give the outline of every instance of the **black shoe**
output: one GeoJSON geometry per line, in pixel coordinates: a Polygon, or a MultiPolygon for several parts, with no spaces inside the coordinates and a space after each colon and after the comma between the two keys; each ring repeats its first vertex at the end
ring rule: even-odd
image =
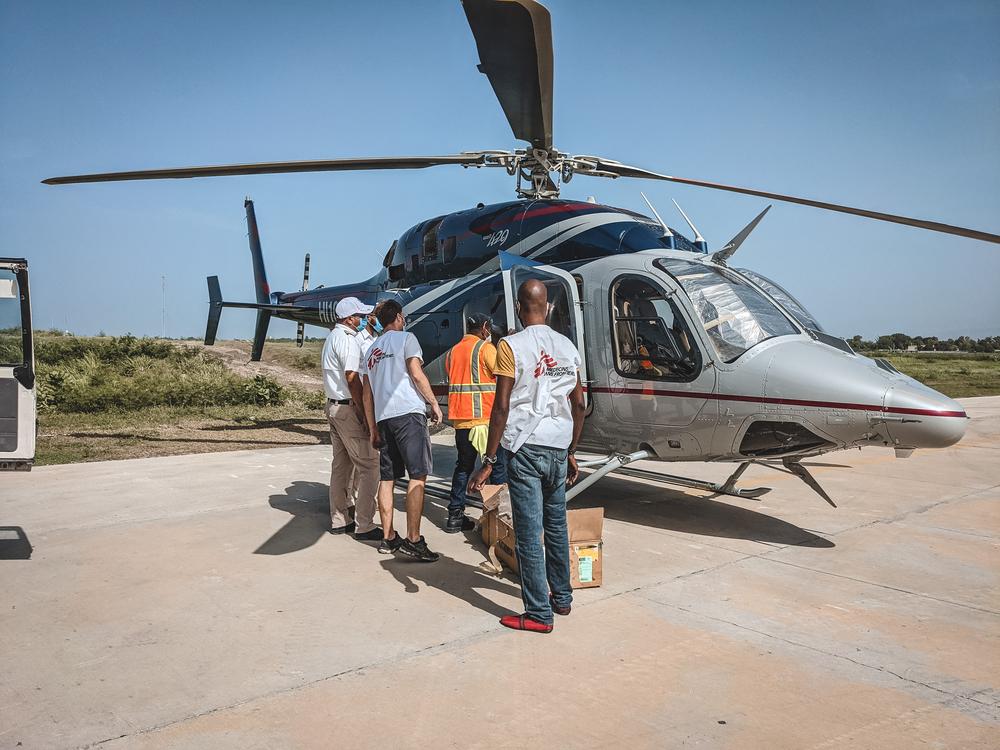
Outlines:
{"type": "Polygon", "coordinates": [[[355,533],[354,538],[360,541],[383,541],[383,530],[377,527],[366,532],[360,533],[355,533]]]}
{"type": "Polygon", "coordinates": [[[417,542],[412,542],[407,539],[404,539],[399,551],[422,562],[436,562],[439,558],[439,554],[429,550],[422,535],[417,542]]]}
{"type": "Polygon", "coordinates": [[[447,533],[458,533],[464,531],[469,531],[475,529],[475,522],[471,519],[465,516],[463,512],[460,510],[456,512],[449,511],[449,516],[445,523],[443,530],[447,533]]]}
{"type": "Polygon", "coordinates": [[[377,551],[382,554],[392,554],[400,550],[404,542],[404,538],[397,533],[395,533],[393,538],[387,540],[383,538],[378,547],[377,551]]]}
{"type": "Polygon", "coordinates": [[[334,528],[329,529],[329,533],[336,535],[344,534],[353,532],[357,526],[353,521],[345,526],[334,528]]]}

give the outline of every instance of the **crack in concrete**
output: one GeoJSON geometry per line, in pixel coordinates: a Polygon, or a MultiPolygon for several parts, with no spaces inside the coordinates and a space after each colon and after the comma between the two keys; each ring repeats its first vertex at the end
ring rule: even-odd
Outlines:
{"type": "Polygon", "coordinates": [[[969,604],[954,601],[934,596],[926,593],[914,591],[876,582],[823,570],[815,569],[811,567],[777,559],[768,559],[767,562],[776,563],[819,574],[839,578],[925,599],[949,605],[980,612],[987,614],[1000,616],[1000,612],[969,604]]]}
{"type": "Polygon", "coordinates": [[[979,690],[969,694],[954,693],[927,683],[900,674],[886,667],[867,663],[848,656],[832,652],[732,621],[710,615],[682,606],[644,597],[649,601],[658,605],[670,607],[679,611],[753,633],[796,647],[802,648],[829,657],[843,660],[858,666],[893,676],[902,681],[917,686],[923,687],[954,699],[964,699],[987,708],[994,708],[993,704],[978,700],[974,697],[984,691],[979,690]]]}
{"type": "Polygon", "coordinates": [[[291,693],[326,682],[362,673],[368,670],[403,663],[416,658],[440,651],[445,651],[466,646],[493,636],[499,636],[502,632],[495,627],[451,641],[442,642],[421,647],[395,658],[375,661],[301,683],[246,698],[226,705],[218,706],[196,713],[149,727],[77,746],[77,750],[86,750],[129,737],[135,737],[154,733],[181,724],[218,713],[242,707],[256,702],[291,693]]]}

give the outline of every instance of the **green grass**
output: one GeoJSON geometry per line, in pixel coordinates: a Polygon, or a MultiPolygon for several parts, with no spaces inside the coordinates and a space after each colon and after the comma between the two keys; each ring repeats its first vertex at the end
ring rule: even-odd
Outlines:
{"type": "Polygon", "coordinates": [[[159,340],[130,337],[72,337],[41,334],[35,338],[39,418],[37,460],[40,465],[84,461],[322,442],[327,428],[321,411],[325,400],[321,390],[309,391],[283,385],[265,374],[244,377],[231,372],[221,360],[198,349],[159,340]]]}
{"type": "Polygon", "coordinates": [[[900,371],[953,398],[995,395],[1000,394],[1000,353],[886,353],[872,352],[869,356],[885,358],[900,371]]]}
{"type": "Polygon", "coordinates": [[[164,341],[131,337],[95,338],[39,336],[36,341],[35,351],[38,374],[38,403],[40,412],[72,412],[95,413],[110,411],[134,411],[160,406],[202,408],[211,406],[262,405],[281,405],[289,396],[287,390],[268,376],[241,377],[229,371],[219,359],[195,349],[180,347],[164,341]]]}

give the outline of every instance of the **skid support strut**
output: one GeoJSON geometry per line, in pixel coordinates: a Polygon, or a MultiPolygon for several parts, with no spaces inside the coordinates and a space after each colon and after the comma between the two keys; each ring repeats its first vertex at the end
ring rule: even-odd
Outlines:
{"type": "Polygon", "coordinates": [[[581,492],[608,474],[619,469],[634,461],[647,459],[651,455],[649,451],[643,450],[628,454],[617,454],[598,461],[581,462],[580,467],[600,466],[588,476],[580,480],[567,491],[566,498],[568,502],[581,492]]]}

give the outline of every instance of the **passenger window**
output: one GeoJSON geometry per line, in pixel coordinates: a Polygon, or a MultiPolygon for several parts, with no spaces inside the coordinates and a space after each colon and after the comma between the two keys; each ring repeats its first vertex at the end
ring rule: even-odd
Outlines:
{"type": "Polygon", "coordinates": [[[437,221],[429,227],[423,236],[422,241],[422,252],[425,262],[431,262],[437,260],[439,255],[438,240],[438,231],[441,222],[437,221]]]}
{"type": "Polygon", "coordinates": [[[495,330],[499,335],[494,337],[493,343],[497,344],[499,339],[508,333],[508,327],[506,319],[506,312],[502,281],[499,277],[494,282],[490,282],[488,287],[481,291],[477,289],[475,293],[467,302],[463,309],[462,318],[462,329],[464,334],[465,321],[472,313],[482,313],[490,316],[495,330]]]}
{"type": "Polygon", "coordinates": [[[676,306],[663,291],[646,280],[634,277],[621,277],[613,284],[611,292],[612,328],[616,369],[624,376],[639,379],[686,381],[693,379],[699,370],[700,356],[690,330],[676,306]]]}

